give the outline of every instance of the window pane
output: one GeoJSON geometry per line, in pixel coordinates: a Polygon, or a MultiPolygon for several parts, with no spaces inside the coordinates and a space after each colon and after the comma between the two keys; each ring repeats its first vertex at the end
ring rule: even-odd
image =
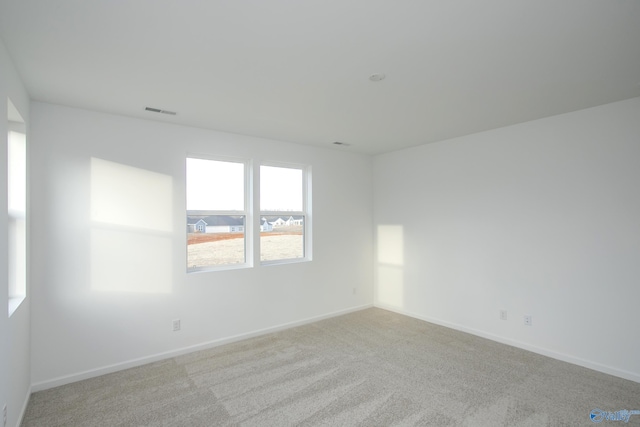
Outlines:
{"type": "Polygon", "coordinates": [[[287,260],[292,259],[304,258],[304,216],[262,216],[261,221],[260,247],[261,257],[261,261],[287,260]]]}
{"type": "Polygon", "coordinates": [[[187,210],[188,245],[187,250],[188,269],[192,270],[214,266],[240,264],[245,263],[245,216],[239,215],[197,215],[187,210]]]}
{"type": "Polygon", "coordinates": [[[18,132],[8,132],[8,205],[9,211],[20,215],[24,215],[26,210],[26,135],[18,132]]]}
{"type": "Polygon", "coordinates": [[[244,214],[245,202],[245,167],[243,163],[187,158],[186,169],[187,189],[187,269],[193,271],[215,266],[242,264],[246,263],[246,241],[245,234],[246,218],[244,214]],[[224,215],[229,211],[239,211],[237,215],[224,215]]]}
{"type": "Polygon", "coordinates": [[[260,261],[271,261],[304,258],[304,230],[304,215],[299,214],[303,211],[303,170],[301,169],[266,166],[260,166],[260,208],[262,212],[261,220],[260,249],[260,261]],[[282,214],[273,215],[277,212],[282,212],[282,214]]]}
{"type": "Polygon", "coordinates": [[[240,163],[219,161],[191,158],[187,158],[186,171],[187,193],[187,210],[225,210],[244,211],[244,164],[240,163]]]}
{"type": "Polygon", "coordinates": [[[8,225],[7,236],[8,262],[7,270],[8,282],[9,316],[18,305],[12,305],[12,301],[21,301],[26,295],[26,261],[27,257],[26,248],[26,141],[26,135],[22,133],[9,131],[8,135],[7,164],[8,179],[7,186],[8,225]]]}
{"type": "Polygon", "coordinates": [[[260,166],[260,210],[265,211],[303,211],[303,173],[302,169],[298,169],[266,166],[260,166]]]}

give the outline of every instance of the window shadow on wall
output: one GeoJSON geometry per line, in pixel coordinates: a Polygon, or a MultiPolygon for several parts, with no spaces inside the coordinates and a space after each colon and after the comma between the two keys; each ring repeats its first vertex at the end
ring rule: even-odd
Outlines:
{"type": "Polygon", "coordinates": [[[173,258],[172,254],[173,208],[173,182],[171,176],[91,157],[90,188],[91,193],[90,210],[91,227],[90,234],[90,286],[93,291],[151,293],[170,293],[172,289],[172,273],[173,258]]]}

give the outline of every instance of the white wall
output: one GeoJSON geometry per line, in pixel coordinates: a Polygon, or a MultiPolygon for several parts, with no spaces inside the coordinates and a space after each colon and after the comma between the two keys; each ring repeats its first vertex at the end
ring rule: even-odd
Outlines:
{"type": "MultiPolygon", "coordinates": [[[[11,100],[28,126],[29,120],[29,98],[0,39],[0,134],[3,142],[0,148],[0,243],[0,270],[3,275],[0,290],[0,355],[0,412],[3,405],[7,404],[8,413],[7,426],[14,426],[18,423],[30,393],[30,345],[29,326],[30,316],[29,309],[30,301],[28,296],[16,310],[10,319],[7,315],[8,299],[7,264],[8,249],[7,242],[7,138],[8,131],[7,114],[7,97],[11,100]]],[[[29,283],[27,289],[29,296],[29,283]]]]}
{"type": "Polygon", "coordinates": [[[377,232],[376,304],[392,309],[640,382],[640,216],[640,98],[633,99],[374,157],[374,220],[377,232]],[[525,313],[534,317],[532,327],[522,324],[525,313]],[[508,321],[499,320],[500,309],[508,310],[508,321]]]}
{"type": "Polygon", "coordinates": [[[371,157],[343,152],[110,115],[40,103],[31,103],[32,182],[32,368],[34,389],[41,389],[155,359],[217,341],[368,305],[373,303],[373,260],[371,157]],[[188,153],[235,156],[259,160],[311,164],[313,171],[313,262],[309,262],[187,275],[185,271],[185,157],[188,153]],[[91,221],[92,186],[90,177],[92,157],[140,174],[140,180],[130,185],[147,186],[165,194],[150,197],[142,207],[125,206],[134,218],[157,202],[155,222],[170,225],[149,231],[132,223],[109,228],[91,221]],[[181,318],[182,331],[172,332],[172,319],[181,318]]]}

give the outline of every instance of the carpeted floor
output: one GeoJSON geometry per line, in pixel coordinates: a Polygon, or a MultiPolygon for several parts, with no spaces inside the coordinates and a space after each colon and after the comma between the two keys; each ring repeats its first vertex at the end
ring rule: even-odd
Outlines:
{"type": "MultiPolygon", "coordinates": [[[[593,425],[589,414],[596,408],[606,411],[640,410],[640,384],[621,379],[380,309],[373,308],[300,327],[115,373],[32,394],[22,425],[43,427],[66,426],[304,426],[584,426],[593,425]]],[[[628,423],[604,420],[601,425],[640,425],[640,415],[633,415],[628,423]]]]}

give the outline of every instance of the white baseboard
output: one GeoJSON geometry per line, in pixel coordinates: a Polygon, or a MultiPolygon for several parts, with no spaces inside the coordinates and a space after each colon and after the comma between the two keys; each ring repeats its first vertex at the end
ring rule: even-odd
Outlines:
{"type": "Polygon", "coordinates": [[[504,344],[529,351],[555,359],[573,364],[635,382],[640,383],[640,374],[627,371],[562,353],[507,338],[493,334],[449,322],[434,318],[424,316],[394,307],[378,303],[373,306],[421,320],[484,338],[504,344]]]}
{"type": "Polygon", "coordinates": [[[30,398],[32,392],[32,388],[30,386],[27,391],[26,395],[24,399],[24,402],[18,417],[18,423],[17,421],[16,427],[20,427],[24,418],[26,411],[30,398]]]}
{"type": "Polygon", "coordinates": [[[238,335],[219,339],[169,351],[148,356],[89,370],[35,383],[31,385],[31,391],[36,392],[87,379],[154,362],[235,342],[284,330],[326,319],[339,316],[373,307],[373,304],[367,304],[304,319],[254,331],[238,335]]]}

